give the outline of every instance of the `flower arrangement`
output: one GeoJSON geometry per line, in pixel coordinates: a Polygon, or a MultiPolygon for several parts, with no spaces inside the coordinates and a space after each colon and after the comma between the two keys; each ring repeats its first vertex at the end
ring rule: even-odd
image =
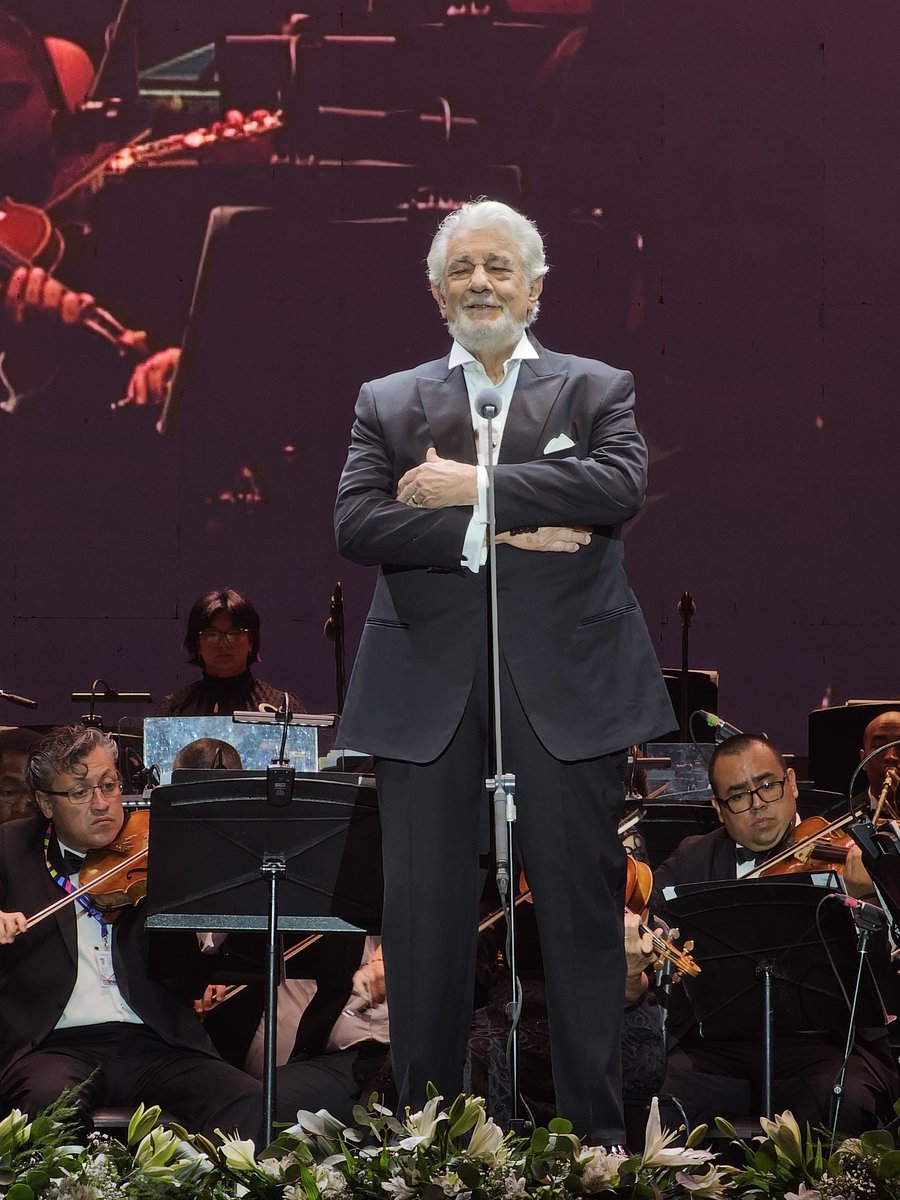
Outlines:
{"type": "Polygon", "coordinates": [[[662,1129],[655,1100],[651,1108],[643,1153],[631,1155],[583,1145],[566,1121],[558,1119],[526,1138],[503,1132],[486,1113],[483,1099],[460,1096],[447,1108],[433,1092],[422,1110],[399,1118],[376,1100],[354,1111],[355,1127],[346,1127],[326,1112],[298,1112],[296,1124],[282,1131],[271,1145],[259,1153],[252,1142],[221,1134],[218,1144],[175,1125],[163,1129],[158,1108],[137,1108],[123,1142],[97,1133],[80,1142],[73,1133],[75,1110],[66,1096],[33,1120],[15,1110],[0,1125],[0,1196],[10,1200],[317,1200],[559,1200],[590,1195],[630,1200],[727,1200],[732,1196],[783,1200],[900,1200],[900,1153],[887,1133],[878,1132],[843,1141],[827,1159],[820,1138],[802,1133],[790,1112],[763,1123],[764,1137],[740,1143],[728,1122],[718,1122],[721,1131],[740,1145],[746,1161],[739,1167],[719,1163],[711,1152],[697,1147],[707,1134],[705,1126],[691,1132],[681,1146],[673,1145],[679,1135],[662,1129]]]}

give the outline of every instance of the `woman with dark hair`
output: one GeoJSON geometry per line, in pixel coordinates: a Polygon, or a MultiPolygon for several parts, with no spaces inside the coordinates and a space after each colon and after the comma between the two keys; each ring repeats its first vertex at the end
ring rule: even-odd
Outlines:
{"type": "MultiPolygon", "coordinates": [[[[260,633],[260,618],[250,601],[234,589],[227,588],[206,593],[195,602],[189,614],[184,644],[191,663],[202,668],[201,680],[163,698],[157,709],[156,716],[226,715],[236,711],[275,710],[283,704],[285,693],[254,677],[249,667],[259,659],[260,633]]],[[[304,713],[306,709],[295,694],[287,693],[292,712],[304,713]]]]}

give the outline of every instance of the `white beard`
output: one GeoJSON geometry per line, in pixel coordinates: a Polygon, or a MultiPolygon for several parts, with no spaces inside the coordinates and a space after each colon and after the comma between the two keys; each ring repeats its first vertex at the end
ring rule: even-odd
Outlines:
{"type": "Polygon", "coordinates": [[[512,318],[508,310],[504,310],[499,318],[485,321],[471,319],[463,309],[455,320],[447,321],[447,328],[456,341],[472,354],[476,356],[480,353],[499,353],[507,349],[512,351],[521,339],[525,329],[525,323],[512,318]]]}

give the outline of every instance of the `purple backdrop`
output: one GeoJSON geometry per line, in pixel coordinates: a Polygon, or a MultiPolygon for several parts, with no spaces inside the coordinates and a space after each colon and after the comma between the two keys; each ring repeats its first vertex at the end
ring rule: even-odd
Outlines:
{"type": "MultiPolygon", "coordinates": [[[[896,562],[889,522],[894,500],[898,344],[898,8],[892,0],[850,5],[843,0],[757,0],[738,6],[695,2],[619,5],[570,37],[537,87],[512,54],[494,67],[492,99],[523,110],[529,158],[521,198],[507,177],[485,170],[488,186],[536,215],[547,234],[551,269],[536,334],[553,348],[604,358],[636,372],[639,422],[652,448],[651,498],[626,535],[630,573],[664,666],[680,662],[677,600],[686,587],[696,599],[691,665],[721,671],[720,711],[741,728],[766,728],[787,751],[805,753],[807,713],[824,700],[897,694],[896,562]]],[[[443,353],[447,341],[425,287],[422,262],[437,214],[397,210],[396,201],[430,180],[413,166],[404,174],[349,169],[298,175],[162,171],[122,180],[98,197],[92,284],[165,342],[177,338],[185,317],[211,205],[281,201],[288,223],[233,222],[207,260],[177,433],[159,437],[148,414],[107,410],[123,380],[85,358],[85,370],[58,382],[54,397],[3,421],[6,510],[0,602],[5,628],[0,687],[37,696],[42,722],[79,716],[67,693],[102,675],[114,687],[163,693],[195,677],[180,648],[186,614],[197,593],[224,584],[248,591],[263,615],[263,678],[298,692],[312,711],[335,706],[332,649],[321,634],[334,581],[345,583],[349,666],[369,599],[373,576],[338,559],[329,517],[360,381],[443,353]]],[[[480,191],[471,162],[459,175],[459,192],[480,191]]],[[[543,34],[547,54],[568,29],[543,34]]],[[[13,723],[22,711],[4,705],[0,721],[13,723]]],[[[465,59],[450,65],[465,80],[465,59]]]]}

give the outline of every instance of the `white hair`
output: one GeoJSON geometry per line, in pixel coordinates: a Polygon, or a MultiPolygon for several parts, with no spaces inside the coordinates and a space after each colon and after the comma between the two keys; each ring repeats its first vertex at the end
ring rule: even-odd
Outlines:
{"type": "MultiPolygon", "coordinates": [[[[462,230],[500,227],[516,248],[522,261],[528,287],[548,272],[542,236],[533,222],[522,214],[504,203],[483,198],[466,203],[446,216],[436,231],[427,257],[428,277],[431,285],[440,285],[444,277],[449,243],[454,234],[462,230]]],[[[530,317],[537,316],[534,309],[530,317]]]]}

